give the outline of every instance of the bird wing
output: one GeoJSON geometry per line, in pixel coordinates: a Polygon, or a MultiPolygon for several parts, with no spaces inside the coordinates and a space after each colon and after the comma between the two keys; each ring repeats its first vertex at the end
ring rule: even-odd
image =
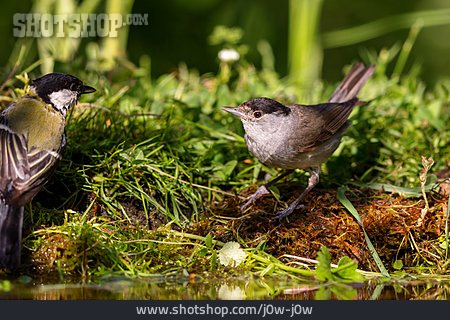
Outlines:
{"type": "Polygon", "coordinates": [[[351,113],[354,106],[360,103],[359,99],[355,98],[342,103],[326,103],[308,106],[298,105],[291,106],[299,116],[298,127],[297,132],[302,132],[302,134],[295,134],[290,142],[291,144],[295,144],[297,148],[300,152],[306,152],[314,150],[318,146],[326,141],[341,130],[345,130],[348,126],[347,120],[351,113]]]}
{"type": "MultiPolygon", "coordinates": [[[[1,186],[6,185],[6,181],[22,181],[29,178],[29,173],[27,161],[27,143],[24,135],[14,134],[7,126],[0,124],[0,176],[1,186]]],[[[1,188],[2,191],[5,188],[1,188]]]]}
{"type": "Polygon", "coordinates": [[[348,123],[347,121],[354,107],[360,101],[356,98],[342,103],[326,103],[315,106],[318,111],[324,122],[324,125],[317,138],[318,143],[322,143],[338,132],[339,130],[344,129],[348,127],[348,123]]]}
{"type": "Polygon", "coordinates": [[[28,151],[27,142],[27,137],[23,134],[14,133],[7,125],[0,124],[0,195],[11,203],[16,203],[19,205],[24,205],[29,202],[47,181],[49,177],[53,172],[59,159],[59,154],[53,151],[45,150],[37,150],[35,147],[28,151]]]}
{"type": "Polygon", "coordinates": [[[367,67],[360,63],[354,65],[344,79],[337,88],[327,103],[309,106],[292,105],[299,116],[298,132],[303,132],[300,139],[293,138],[295,144],[300,152],[307,152],[312,150],[329,139],[334,135],[339,135],[338,131],[343,132],[349,125],[347,120],[355,105],[364,105],[367,103],[358,100],[357,95],[374,72],[375,64],[367,67]]]}

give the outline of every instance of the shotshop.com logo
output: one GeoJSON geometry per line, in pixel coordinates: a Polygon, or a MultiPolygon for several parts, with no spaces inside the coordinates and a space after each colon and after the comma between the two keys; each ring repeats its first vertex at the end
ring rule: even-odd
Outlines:
{"type": "Polygon", "coordinates": [[[148,25],[148,14],[129,14],[125,16],[121,14],[64,14],[58,15],[34,13],[17,13],[13,15],[13,35],[18,38],[31,37],[37,38],[46,37],[69,37],[73,38],[88,37],[118,37],[118,29],[126,25],[148,25]]]}

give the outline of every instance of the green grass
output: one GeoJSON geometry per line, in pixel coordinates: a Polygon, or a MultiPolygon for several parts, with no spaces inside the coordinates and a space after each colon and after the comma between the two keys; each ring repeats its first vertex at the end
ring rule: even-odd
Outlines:
{"type": "MultiPolygon", "coordinates": [[[[135,276],[200,271],[226,271],[217,261],[216,250],[222,245],[186,231],[207,216],[214,216],[214,211],[225,199],[262,180],[264,173],[276,174],[276,170],[262,165],[246,150],[241,123],[221,110],[221,106],[236,105],[253,97],[268,96],[286,103],[326,101],[337,85],[324,83],[316,85],[308,96],[309,101],[297,101],[297,90],[290,81],[281,78],[271,69],[271,49],[261,44],[265,69],[257,70],[243,58],[236,63],[220,65],[216,74],[200,74],[182,65],[173,73],[150,79],[150,59],[144,57],[138,67],[124,61],[120,62],[114,73],[104,74],[91,70],[70,69],[60,70],[74,74],[99,90],[94,95],[87,97],[72,111],[67,127],[68,145],[52,182],[38,195],[28,209],[25,224],[28,231],[24,243],[29,260],[43,272],[55,271],[63,278],[68,275],[103,277],[112,274],[135,276]]],[[[417,69],[390,77],[386,72],[395,62],[397,50],[393,48],[378,53],[367,52],[365,63],[377,63],[377,70],[359,97],[372,103],[354,111],[351,118],[353,124],[337,151],[324,167],[325,174],[321,177],[322,187],[331,188],[357,181],[361,184],[382,183],[407,188],[420,187],[421,156],[431,157],[436,161],[430,173],[446,167],[448,161],[450,80],[443,80],[434,88],[427,88],[418,78],[417,69]]],[[[251,254],[244,264],[234,271],[239,274],[241,269],[261,274],[290,274],[294,276],[314,275],[308,270],[298,271],[260,249],[249,247],[251,254]]],[[[294,180],[303,179],[303,175],[295,175],[294,180]]],[[[7,87],[20,84],[10,82],[7,87]]]]}

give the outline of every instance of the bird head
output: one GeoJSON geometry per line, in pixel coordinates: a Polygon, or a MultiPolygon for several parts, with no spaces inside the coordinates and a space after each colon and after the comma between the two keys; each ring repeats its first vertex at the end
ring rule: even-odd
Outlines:
{"type": "Polygon", "coordinates": [[[255,130],[259,132],[271,132],[275,130],[284,122],[284,118],[290,114],[291,110],[287,107],[273,99],[265,98],[255,98],[243,103],[237,107],[223,107],[224,110],[239,118],[242,122],[245,130],[247,134],[251,134],[251,131],[255,130]]]}
{"type": "Polygon", "coordinates": [[[50,73],[31,81],[30,87],[43,101],[50,104],[64,115],[66,114],[67,110],[71,108],[78,100],[79,96],[83,94],[95,92],[95,88],[83,84],[81,80],[69,74],[57,73],[50,73]]]}

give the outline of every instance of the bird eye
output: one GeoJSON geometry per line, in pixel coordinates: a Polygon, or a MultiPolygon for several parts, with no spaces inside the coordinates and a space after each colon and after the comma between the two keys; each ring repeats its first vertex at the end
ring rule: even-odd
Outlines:
{"type": "Polygon", "coordinates": [[[260,118],[262,115],[263,114],[259,111],[255,111],[253,114],[254,117],[256,118],[260,118]]]}

